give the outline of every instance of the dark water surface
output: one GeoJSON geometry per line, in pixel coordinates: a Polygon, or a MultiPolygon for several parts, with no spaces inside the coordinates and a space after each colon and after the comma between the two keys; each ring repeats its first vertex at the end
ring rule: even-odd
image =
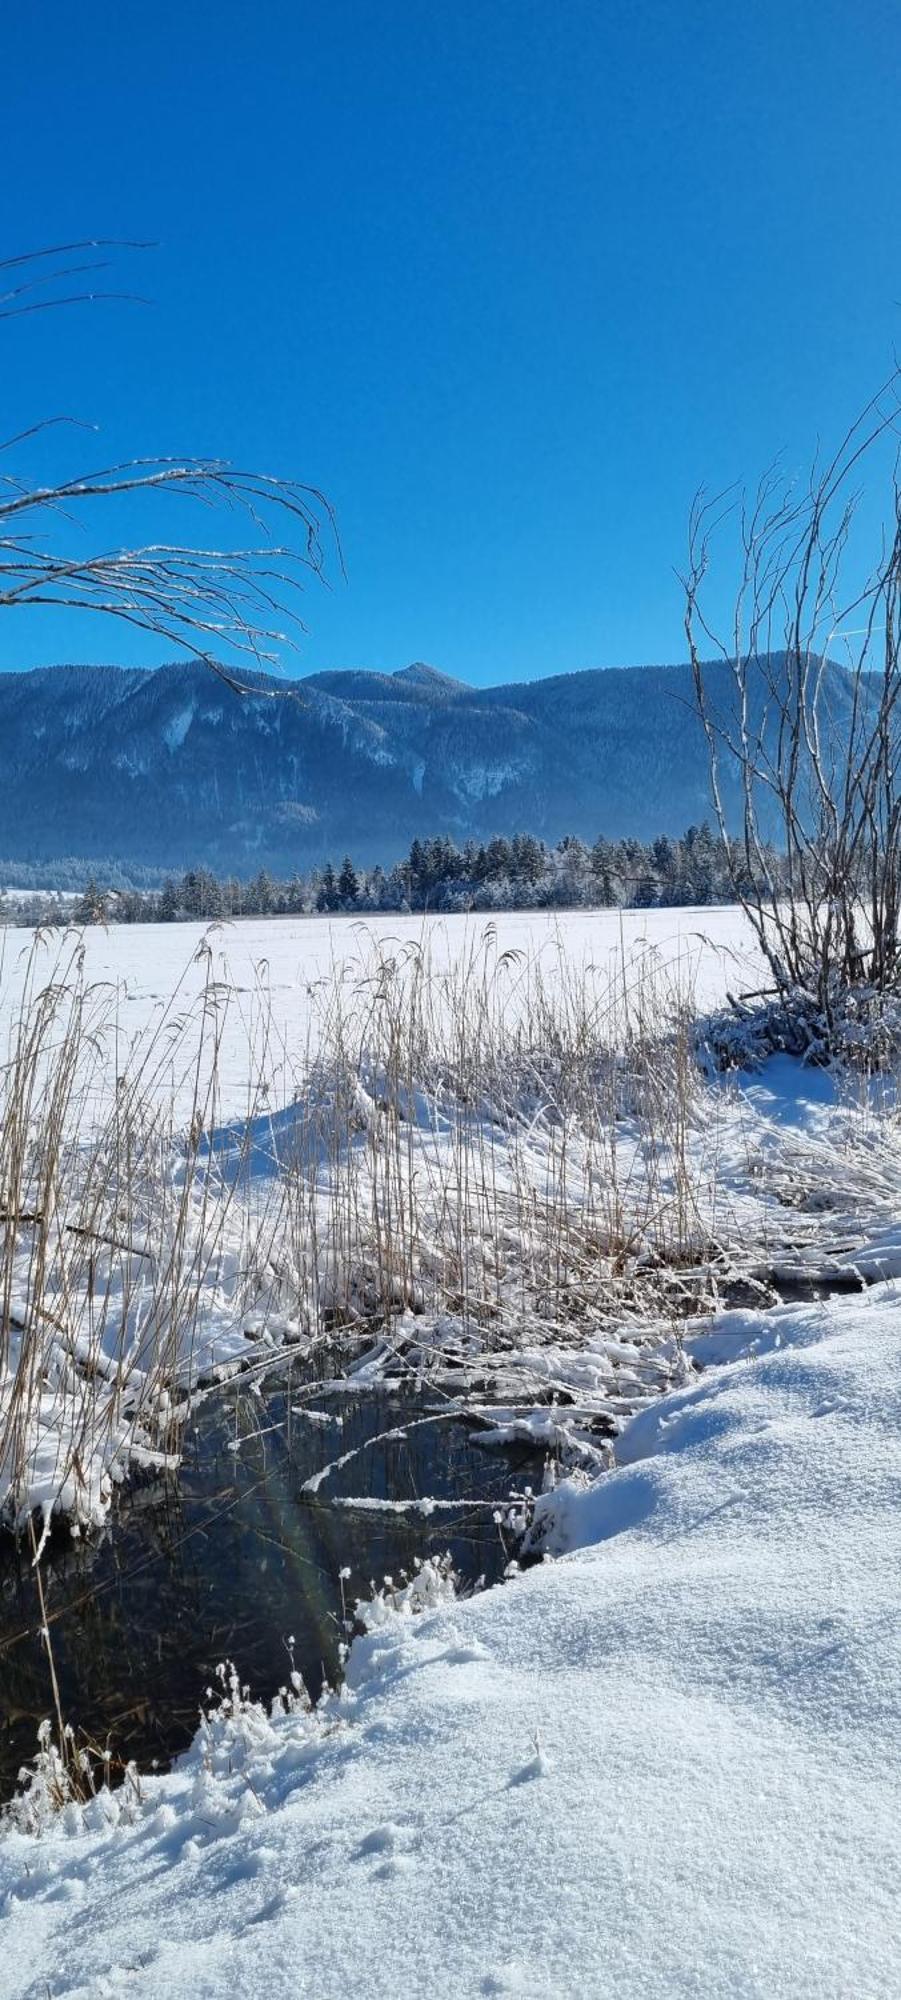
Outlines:
{"type": "MultiPolygon", "coordinates": [[[[448,1551],[465,1580],[497,1581],[510,1557],[486,1500],[499,1504],[524,1482],[538,1484],[542,1463],[532,1454],[501,1453],[478,1446],[478,1432],[458,1420],[418,1421],[442,1408],[437,1401],[375,1392],[302,1395],[335,1422],[315,1423],[290,1412],[304,1406],[283,1386],[260,1399],[233,1389],[202,1406],[187,1440],[179,1480],[142,1485],[121,1495],[110,1531],[90,1544],[56,1536],[41,1564],[63,1716],[98,1745],[109,1741],[116,1758],[164,1762],[189,1744],[218,1662],[231,1658],[254,1694],[268,1699],[286,1679],[290,1666],[286,1642],[293,1635],[296,1664],[314,1697],[337,1671],[342,1612],[340,1570],[348,1567],[347,1604],[422,1557],[448,1551]],[[453,1499],[454,1511],[396,1514],[334,1506],[337,1496],[453,1499]],[[300,1493],[305,1480],[323,1465],[362,1446],[360,1457],[328,1478],[315,1496],[300,1493]],[[413,1423],[409,1437],[371,1443],[382,1431],[413,1423]]],[[[11,1796],[21,1763],[33,1756],[38,1722],[52,1712],[51,1683],[35,1579],[26,1550],[0,1545],[0,1799],[11,1796]]]]}

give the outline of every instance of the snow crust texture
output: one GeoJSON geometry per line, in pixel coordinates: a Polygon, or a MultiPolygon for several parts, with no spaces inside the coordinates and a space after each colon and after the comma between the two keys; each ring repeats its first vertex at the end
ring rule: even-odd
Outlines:
{"type": "Polygon", "coordinates": [[[146,1781],[129,1808],[102,1801],[35,1840],[11,1829],[0,1843],[0,1996],[7,2000],[124,1994],[179,1999],[429,1995],[432,2000],[515,1994],[536,2000],[674,1995],[876,2000],[899,1992],[901,1450],[901,1299],[890,1281],[857,1298],[725,1316],[698,1339],[703,1377],[640,1413],[617,1442],[618,1470],[593,1482],[574,1478],[542,1499],[535,1531],[551,1555],[501,1588],[462,1603],[436,1587],[423,1610],[383,1602],[349,1657],[347,1690],[317,1713],[241,1714],[204,1731],[172,1776],[146,1781]]]}

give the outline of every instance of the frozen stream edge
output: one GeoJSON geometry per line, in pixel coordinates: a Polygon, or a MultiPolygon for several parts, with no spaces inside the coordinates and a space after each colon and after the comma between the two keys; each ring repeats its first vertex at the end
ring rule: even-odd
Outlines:
{"type": "Polygon", "coordinates": [[[901,1302],[891,1281],[851,1300],[725,1316],[706,1335],[704,1376],[638,1416],[619,1441],[620,1470],[592,1485],[570,1481],[544,1503],[545,1544],[561,1557],[465,1603],[443,1596],[416,1617],[384,1608],[349,1656],[347,1692],[311,1719],[251,1711],[195,1747],[170,1776],[147,1781],[132,1824],[112,1802],[89,1831],[58,1824],[38,1842],[11,1831],[0,1844],[0,1893],[5,1921],[0,1994],[20,2000],[50,1995],[377,1995],[886,1995],[897,1992],[901,1734],[897,1580],[901,1545],[901,1302]]]}

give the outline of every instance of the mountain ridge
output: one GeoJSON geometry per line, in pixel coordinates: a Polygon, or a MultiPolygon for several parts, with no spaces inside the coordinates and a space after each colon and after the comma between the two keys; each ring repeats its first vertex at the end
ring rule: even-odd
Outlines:
{"type": "MultiPolygon", "coordinates": [[[[282,873],[351,851],[361,863],[392,862],[415,837],[447,833],[460,842],[527,830],[552,843],[568,832],[587,840],[677,834],[710,812],[706,752],[687,665],[589,669],[539,680],[473,687],[419,661],[390,675],[344,668],[291,681],[248,672],[241,694],[199,662],[147,668],[56,666],[0,675],[0,854],[10,861],[50,860],[61,855],[108,856],[163,870],[199,863],[241,876],[265,866],[282,873]]],[[[838,714],[847,706],[848,690],[842,668],[830,666],[826,686],[838,714]]],[[[716,701],[730,702],[729,667],[720,661],[707,669],[716,701]]]]}

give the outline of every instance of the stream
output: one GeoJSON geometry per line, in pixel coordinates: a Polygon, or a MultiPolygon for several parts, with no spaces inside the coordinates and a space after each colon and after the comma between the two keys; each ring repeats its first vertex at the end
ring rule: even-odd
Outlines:
{"type": "MultiPolygon", "coordinates": [[[[443,1414],[436,1398],[374,1389],[317,1394],[310,1405],[284,1384],[256,1398],[235,1385],[200,1405],[185,1439],[179,1476],[130,1485],[119,1494],[110,1526],[99,1539],[75,1541],[60,1527],[41,1559],[44,1591],[63,1715],[82,1737],[143,1768],[166,1763],[190,1743],[218,1663],[231,1659],[253,1694],[267,1701],[290,1672],[288,1641],[312,1698],[337,1674],[343,1615],[341,1569],[347,1606],[421,1559],[448,1551],[465,1583],[499,1581],[513,1551],[492,1515],[522,1484],[540,1485],[542,1456],[533,1451],[485,1449],[474,1426],[443,1414]],[[337,1506],[342,1495],[371,1500],[452,1501],[452,1508],[400,1512],[337,1506]],[[315,1493],[301,1491],[306,1480],[348,1451],[360,1454],[329,1475],[315,1493]],[[413,1424],[404,1437],[380,1435],[413,1424]]],[[[26,1545],[0,1544],[0,1801],[12,1796],[21,1764],[35,1754],[37,1724],[54,1710],[37,1586],[26,1545]]]]}

